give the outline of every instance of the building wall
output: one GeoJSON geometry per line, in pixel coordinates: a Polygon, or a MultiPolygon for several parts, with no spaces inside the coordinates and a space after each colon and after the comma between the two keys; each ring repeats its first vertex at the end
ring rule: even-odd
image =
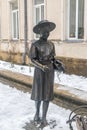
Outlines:
{"type": "Polygon", "coordinates": [[[65,57],[58,57],[58,59],[62,61],[64,63],[65,69],[65,73],[72,74],[74,74],[82,76],[86,76],[87,78],[87,70],[86,72],[87,68],[87,59],[83,59],[79,58],[81,59],[77,58],[65,57]]]}
{"type": "MultiPolygon", "coordinates": [[[[67,16],[68,8],[68,0],[44,0],[45,2],[45,19],[47,19],[50,21],[55,22],[56,26],[56,29],[52,32],[50,34],[49,40],[52,40],[54,43],[56,52],[56,56],[60,58],[66,63],[66,61],[69,66],[71,65],[70,60],[66,60],[67,59],[73,59],[75,60],[71,60],[74,65],[74,66],[78,66],[81,58],[81,67],[87,64],[87,23],[87,1],[85,0],[84,13],[85,11],[84,18],[84,40],[70,41],[67,39],[68,31],[68,14],[67,16]],[[82,61],[85,60],[85,62],[82,61]],[[80,60],[77,60],[78,59],[80,60]]],[[[19,39],[17,40],[12,40],[12,36],[11,35],[12,31],[11,26],[11,3],[17,0],[0,0],[0,16],[1,28],[0,33],[1,31],[0,38],[0,59],[5,60],[13,60],[13,61],[18,63],[22,63],[22,55],[25,49],[24,42],[24,1],[18,0],[19,18],[19,39]],[[12,54],[14,58],[10,58],[11,56],[12,54]]],[[[27,39],[28,47],[28,52],[33,39],[34,39],[34,34],[32,30],[34,25],[34,11],[33,4],[34,0],[27,0],[27,20],[28,26],[27,30],[28,34],[28,41],[27,39]]],[[[26,57],[27,61],[27,63],[29,62],[28,57],[26,57]]],[[[84,72],[86,71],[81,71],[83,74],[84,76],[84,72]]],[[[79,73],[79,69],[77,69],[78,71],[78,75],[79,73]]],[[[74,69],[72,69],[76,71],[73,72],[76,72],[77,71],[74,69]]],[[[86,75],[87,77],[87,74],[85,74],[86,75]]]]}
{"type": "Polygon", "coordinates": [[[46,6],[47,10],[46,17],[49,21],[51,21],[55,22],[56,26],[56,29],[52,32],[51,33],[49,40],[50,39],[61,39],[61,1],[59,0],[53,0],[55,1],[51,0],[47,0],[47,5],[46,6]]]}
{"type": "Polygon", "coordinates": [[[87,48],[87,44],[83,42],[84,43],[70,43],[56,42],[54,40],[56,52],[57,57],[58,56],[67,57],[71,58],[69,57],[74,58],[76,58],[81,59],[79,58],[83,59],[87,59],[87,50],[86,52],[87,48]]]}
{"type": "Polygon", "coordinates": [[[9,17],[8,12],[8,4],[7,0],[3,0],[5,1],[1,1],[1,39],[5,39],[3,40],[8,39],[9,35],[9,19],[8,15],[9,17]],[[4,8],[3,9],[3,7],[4,7],[4,8]]]}
{"type": "Polygon", "coordinates": [[[18,40],[23,40],[24,38],[24,1],[22,0],[18,0],[19,14],[19,24],[20,22],[19,27],[19,35],[20,39],[18,40]]]}
{"type": "Polygon", "coordinates": [[[86,43],[87,45],[87,0],[84,0],[85,3],[84,8],[84,40],[86,43]]]}
{"type": "Polygon", "coordinates": [[[31,41],[34,37],[34,35],[32,29],[34,25],[33,16],[34,16],[33,5],[33,0],[28,0],[27,3],[28,7],[27,5],[28,18],[28,41],[31,41]]]}

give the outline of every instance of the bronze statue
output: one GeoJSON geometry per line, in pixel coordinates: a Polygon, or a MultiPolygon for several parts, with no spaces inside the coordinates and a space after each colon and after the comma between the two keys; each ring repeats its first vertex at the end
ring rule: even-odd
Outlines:
{"type": "Polygon", "coordinates": [[[44,126],[47,124],[46,116],[49,104],[49,101],[53,100],[54,96],[53,92],[54,78],[54,65],[53,65],[55,60],[54,55],[55,57],[55,49],[54,44],[50,41],[47,40],[48,36],[49,36],[50,32],[54,30],[56,26],[54,23],[48,21],[48,20],[44,20],[40,22],[33,28],[33,32],[37,34],[40,34],[40,39],[32,43],[30,51],[30,58],[33,63],[35,67],[34,77],[32,89],[31,99],[34,100],[35,100],[36,109],[36,113],[34,119],[37,123],[40,122],[41,122],[41,125],[44,126]],[[41,101],[43,101],[42,120],[41,118],[40,120],[40,114],[39,116],[41,101]]]}

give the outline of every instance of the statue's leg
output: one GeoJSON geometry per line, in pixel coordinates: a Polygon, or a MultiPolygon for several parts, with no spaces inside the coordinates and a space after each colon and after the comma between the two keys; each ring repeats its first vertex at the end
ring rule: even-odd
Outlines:
{"type": "Polygon", "coordinates": [[[34,121],[38,121],[36,122],[40,121],[40,119],[39,115],[40,109],[41,101],[35,101],[36,111],[34,118],[34,121]]]}
{"type": "Polygon", "coordinates": [[[42,120],[42,124],[45,125],[47,124],[46,117],[49,105],[49,101],[43,101],[43,107],[42,120]]]}

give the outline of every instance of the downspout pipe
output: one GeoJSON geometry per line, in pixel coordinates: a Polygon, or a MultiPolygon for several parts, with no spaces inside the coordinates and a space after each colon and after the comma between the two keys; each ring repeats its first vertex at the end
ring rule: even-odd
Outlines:
{"type": "Polygon", "coordinates": [[[26,63],[26,58],[27,50],[27,46],[28,34],[28,30],[27,17],[27,0],[24,0],[24,50],[22,60],[22,64],[25,65],[26,63]]]}

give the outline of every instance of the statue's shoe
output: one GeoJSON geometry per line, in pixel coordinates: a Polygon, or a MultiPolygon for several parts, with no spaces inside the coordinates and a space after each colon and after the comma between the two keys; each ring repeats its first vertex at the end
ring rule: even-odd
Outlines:
{"type": "Polygon", "coordinates": [[[43,128],[47,126],[48,124],[47,120],[42,120],[40,125],[39,128],[43,128]]]}

